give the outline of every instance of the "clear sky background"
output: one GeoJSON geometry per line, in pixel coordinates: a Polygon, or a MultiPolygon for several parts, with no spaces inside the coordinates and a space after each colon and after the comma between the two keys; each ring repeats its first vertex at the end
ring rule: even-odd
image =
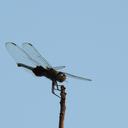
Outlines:
{"type": "Polygon", "coordinates": [[[89,82],[72,79],[68,79],[65,83],[67,94],[67,107],[65,121],[65,128],[128,128],[128,51],[128,2],[125,0],[92,0],[88,1],[84,0],[50,0],[46,1],[40,0],[24,0],[20,1],[16,0],[0,0],[0,59],[1,57],[0,75],[0,128],[58,128],[59,108],[59,99],[51,94],[51,82],[45,78],[37,78],[20,68],[17,68],[15,63],[5,48],[5,42],[11,41],[20,45],[24,42],[31,42],[49,62],[54,66],[65,65],[66,67],[65,71],[78,75],[84,76],[93,79],[93,81],[89,82]]]}

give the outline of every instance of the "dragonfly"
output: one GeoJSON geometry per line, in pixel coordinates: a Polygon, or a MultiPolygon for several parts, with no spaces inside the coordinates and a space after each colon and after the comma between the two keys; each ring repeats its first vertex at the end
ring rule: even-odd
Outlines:
{"type": "Polygon", "coordinates": [[[20,47],[16,44],[12,42],[7,42],[5,45],[6,48],[9,53],[13,58],[16,62],[17,66],[20,67],[27,69],[33,72],[35,76],[40,77],[45,77],[51,80],[52,81],[52,85],[51,92],[58,97],[60,97],[56,94],[55,90],[61,91],[59,87],[62,86],[58,84],[58,82],[60,83],[64,82],[67,78],[68,77],[70,77],[82,80],[89,81],[93,81],[90,79],[86,78],[70,74],[70,73],[60,71],[60,70],[65,68],[65,66],[59,66],[53,67],[38,51],[32,44],[27,42],[23,43],[21,47],[20,47]]]}

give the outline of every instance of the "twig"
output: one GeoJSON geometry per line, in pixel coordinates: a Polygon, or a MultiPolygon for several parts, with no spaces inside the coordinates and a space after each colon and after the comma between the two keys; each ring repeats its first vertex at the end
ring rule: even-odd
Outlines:
{"type": "Polygon", "coordinates": [[[64,128],[64,120],[66,107],[65,103],[66,97],[65,87],[63,85],[61,86],[61,90],[60,97],[61,95],[60,104],[60,109],[59,122],[59,128],[64,128]]]}

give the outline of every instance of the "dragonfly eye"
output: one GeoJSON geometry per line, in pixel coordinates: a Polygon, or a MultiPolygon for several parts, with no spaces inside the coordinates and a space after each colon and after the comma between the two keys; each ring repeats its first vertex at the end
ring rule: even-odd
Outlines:
{"type": "Polygon", "coordinates": [[[66,78],[66,75],[64,73],[60,72],[59,73],[57,77],[57,79],[59,82],[63,82],[66,78]]]}
{"type": "Polygon", "coordinates": [[[62,74],[61,72],[60,76],[64,76],[63,72],[62,74]]]}

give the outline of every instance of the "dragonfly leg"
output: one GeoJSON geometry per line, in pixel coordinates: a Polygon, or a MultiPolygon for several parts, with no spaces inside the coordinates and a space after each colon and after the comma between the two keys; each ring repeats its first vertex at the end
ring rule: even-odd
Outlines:
{"type": "Polygon", "coordinates": [[[56,90],[61,91],[60,87],[62,86],[60,85],[58,85],[57,81],[56,83],[56,90]]]}
{"type": "Polygon", "coordinates": [[[61,85],[57,85],[59,84],[55,81],[54,82],[54,90],[56,90],[61,91],[60,86],[61,88],[61,85]],[[56,87],[56,88],[55,89],[55,87],[56,87]]]}
{"type": "MultiPolygon", "coordinates": [[[[52,81],[52,90],[51,90],[54,95],[60,98],[60,96],[55,93],[55,85],[58,84],[54,81],[52,81]]],[[[58,89],[57,88],[57,90],[58,90],[58,89]]]]}

